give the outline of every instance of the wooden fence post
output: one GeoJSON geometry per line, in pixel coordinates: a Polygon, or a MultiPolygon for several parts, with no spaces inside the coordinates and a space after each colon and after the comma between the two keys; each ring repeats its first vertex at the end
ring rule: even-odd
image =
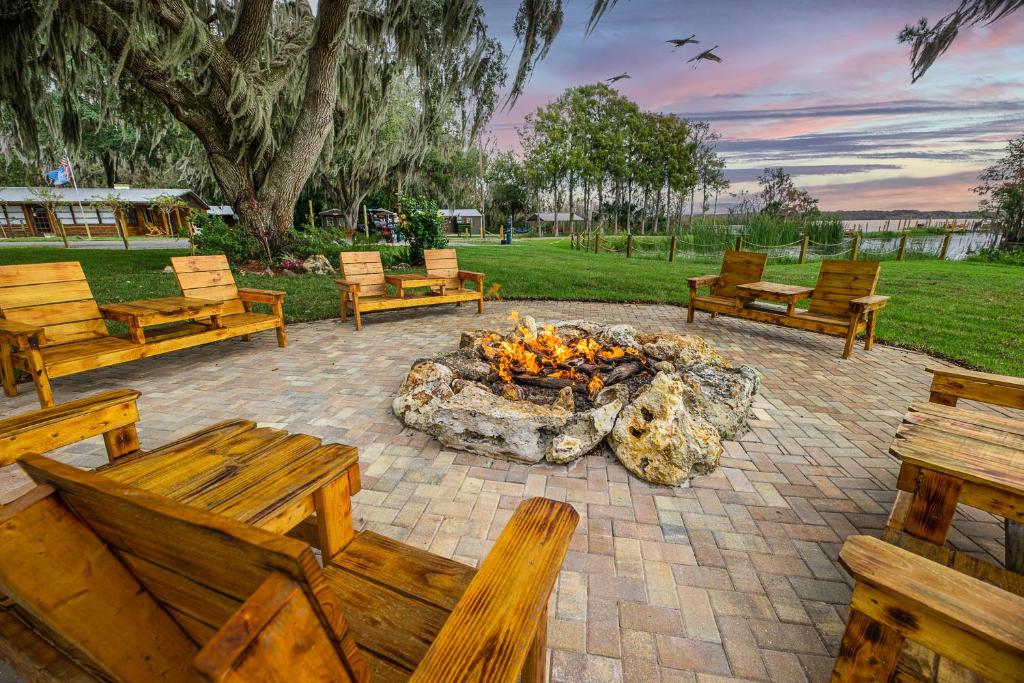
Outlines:
{"type": "Polygon", "coordinates": [[[594,236],[594,254],[599,253],[600,249],[600,233],[595,231],[594,236]]]}
{"type": "Polygon", "coordinates": [[[803,264],[806,262],[806,258],[809,246],[809,234],[805,233],[802,238],[799,256],[799,263],[803,264]]]}
{"type": "Polygon", "coordinates": [[[904,260],[906,246],[907,234],[901,235],[897,252],[897,261],[901,261],[904,260]]]}
{"type": "Polygon", "coordinates": [[[742,235],[738,235],[736,239],[735,246],[735,250],[738,251],[742,251],[743,237],[742,235]]]}
{"type": "Polygon", "coordinates": [[[505,229],[503,225],[502,225],[500,226],[499,227],[499,242],[504,243],[505,235],[505,229]]]}
{"type": "Polygon", "coordinates": [[[853,241],[851,247],[850,260],[856,260],[858,255],[862,233],[859,231],[854,234],[853,241]]]}
{"type": "Polygon", "coordinates": [[[626,248],[626,258],[630,258],[632,256],[633,248],[633,235],[629,234],[627,237],[626,248]]]}
{"type": "Polygon", "coordinates": [[[943,239],[941,247],[939,256],[940,260],[945,260],[947,257],[948,250],[952,235],[952,234],[947,232],[943,239]]]}
{"type": "Polygon", "coordinates": [[[675,257],[676,251],[677,239],[676,235],[672,235],[670,242],[670,247],[669,254],[668,258],[669,262],[673,262],[675,257]]]}

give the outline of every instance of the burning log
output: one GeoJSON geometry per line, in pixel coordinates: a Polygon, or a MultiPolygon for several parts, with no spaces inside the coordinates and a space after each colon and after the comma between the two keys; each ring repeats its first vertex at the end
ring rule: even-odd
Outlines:
{"type": "Polygon", "coordinates": [[[573,380],[566,378],[551,377],[528,374],[512,374],[512,381],[516,383],[529,385],[556,390],[560,390],[565,387],[574,386],[573,380]]]}
{"type": "Polygon", "coordinates": [[[603,377],[603,386],[610,386],[623,381],[642,371],[644,368],[643,364],[638,361],[631,361],[633,362],[623,363],[618,365],[603,377]]]}

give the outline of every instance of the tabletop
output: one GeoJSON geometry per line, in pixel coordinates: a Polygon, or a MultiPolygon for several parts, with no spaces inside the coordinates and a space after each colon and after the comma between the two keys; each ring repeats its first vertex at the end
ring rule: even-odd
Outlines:
{"type": "Polygon", "coordinates": [[[421,282],[425,284],[430,284],[443,283],[446,278],[422,274],[397,274],[393,275],[386,275],[385,280],[400,282],[407,284],[414,282],[421,282]]]}
{"type": "Polygon", "coordinates": [[[105,318],[124,323],[129,326],[129,334],[135,343],[145,343],[145,333],[141,327],[198,318],[209,318],[215,327],[221,327],[220,317],[222,302],[181,296],[170,296],[108,304],[99,307],[105,318]]]}
{"type": "Polygon", "coordinates": [[[757,282],[737,285],[738,289],[745,290],[752,294],[762,294],[791,297],[812,294],[815,288],[762,281],[757,282]]]}
{"type": "MultiPolygon", "coordinates": [[[[340,512],[333,508],[322,510],[318,507],[316,494],[343,477],[358,461],[357,448],[340,444],[322,445],[319,438],[256,425],[247,420],[234,420],[218,424],[172,443],[124,461],[116,461],[102,468],[103,474],[116,480],[280,534],[290,531],[314,512],[328,525],[332,521],[323,519],[340,512]]],[[[330,548],[331,539],[321,539],[321,549],[333,556],[341,548],[330,548]]]]}

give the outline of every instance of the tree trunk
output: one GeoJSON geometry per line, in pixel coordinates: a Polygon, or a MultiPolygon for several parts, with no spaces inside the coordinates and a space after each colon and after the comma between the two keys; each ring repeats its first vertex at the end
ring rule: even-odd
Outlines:
{"type": "Polygon", "coordinates": [[[102,155],[101,160],[107,187],[112,188],[116,182],[116,161],[112,153],[107,149],[102,155]]]}

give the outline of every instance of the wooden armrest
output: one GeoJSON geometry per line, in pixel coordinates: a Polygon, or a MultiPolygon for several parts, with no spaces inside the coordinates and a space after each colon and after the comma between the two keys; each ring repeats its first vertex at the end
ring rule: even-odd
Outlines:
{"type": "Polygon", "coordinates": [[[239,298],[244,301],[249,301],[257,303],[276,303],[284,299],[286,292],[279,290],[268,290],[248,288],[237,288],[239,298]]]}
{"type": "Polygon", "coordinates": [[[336,279],[335,282],[340,287],[344,287],[348,289],[352,292],[358,294],[359,290],[359,283],[350,281],[343,279],[336,279]]]}
{"type": "Polygon", "coordinates": [[[944,405],[955,406],[959,398],[963,398],[1013,408],[1024,409],[1024,378],[972,371],[957,368],[927,367],[927,371],[933,374],[930,390],[930,401],[944,405]]]}
{"type": "MultiPolygon", "coordinates": [[[[1024,668],[1024,598],[875,538],[864,536],[850,536],[840,551],[840,561],[856,580],[851,603],[851,624],[856,613],[974,671],[991,680],[1012,681],[1024,668]]],[[[848,628],[836,669],[853,668],[857,664],[844,659],[843,652],[853,652],[846,640],[851,635],[848,628]]],[[[884,634],[878,632],[875,639],[884,641],[884,634]]]]}
{"type": "Polygon", "coordinates": [[[546,606],[579,517],[570,505],[542,498],[533,498],[521,503],[409,680],[423,682],[476,680],[516,681],[540,627],[546,629],[546,606]]]}
{"type": "Polygon", "coordinates": [[[0,466],[11,464],[27,453],[43,453],[102,434],[107,442],[108,456],[117,457],[139,450],[134,425],[139,419],[136,402],[141,393],[130,389],[120,389],[105,392],[74,401],[0,420],[0,466]]]}
{"type": "Polygon", "coordinates": [[[852,308],[857,308],[864,311],[879,309],[885,306],[891,297],[879,295],[870,295],[850,300],[850,304],[852,308]]]}
{"type": "Polygon", "coordinates": [[[691,289],[697,289],[697,288],[710,286],[714,284],[719,280],[720,276],[716,275],[704,275],[700,276],[687,278],[689,284],[691,289]]]}
{"type": "Polygon", "coordinates": [[[45,344],[45,333],[43,329],[38,327],[15,321],[4,319],[0,319],[0,340],[19,349],[26,348],[32,339],[35,338],[37,344],[45,344]]]}
{"type": "Polygon", "coordinates": [[[457,273],[458,278],[461,280],[470,280],[483,281],[485,278],[485,274],[477,272],[469,271],[465,271],[459,270],[457,273]]]}

